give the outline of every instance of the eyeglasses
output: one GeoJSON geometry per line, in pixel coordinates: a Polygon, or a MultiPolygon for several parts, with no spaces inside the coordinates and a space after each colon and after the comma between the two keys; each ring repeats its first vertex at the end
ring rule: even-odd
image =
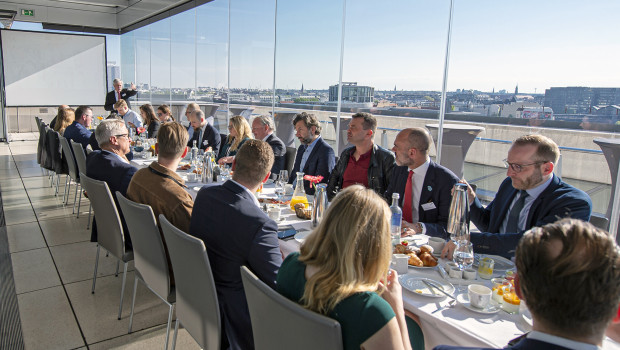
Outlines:
{"type": "Polygon", "coordinates": [[[120,134],[116,135],[113,135],[118,138],[119,137],[124,137],[128,138],[128,134],[120,134]]]}
{"type": "Polygon", "coordinates": [[[539,161],[527,164],[523,164],[511,163],[506,160],[508,159],[504,159],[503,161],[506,168],[510,167],[514,172],[519,173],[524,169],[522,168],[529,166],[534,165],[547,163],[549,161],[539,161]]]}
{"type": "Polygon", "coordinates": [[[157,116],[161,116],[160,117],[165,115],[162,113],[157,113],[157,116]]]}
{"type": "Polygon", "coordinates": [[[228,128],[229,130],[234,128],[233,127],[232,125],[228,125],[228,128]]]}

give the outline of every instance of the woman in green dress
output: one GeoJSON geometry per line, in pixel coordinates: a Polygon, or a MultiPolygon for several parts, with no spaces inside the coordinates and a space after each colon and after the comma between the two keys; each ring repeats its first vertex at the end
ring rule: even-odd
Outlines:
{"type": "Polygon", "coordinates": [[[222,165],[234,162],[233,161],[234,157],[245,141],[252,138],[251,127],[245,118],[241,116],[233,116],[229,121],[228,126],[229,134],[226,139],[226,143],[221,147],[217,159],[218,164],[222,165]]]}
{"type": "Polygon", "coordinates": [[[292,253],[284,260],[277,277],[277,291],[308,309],[335,319],[341,324],[344,349],[411,349],[403,305],[401,288],[395,271],[389,269],[392,253],[389,221],[391,213],[385,201],[374,192],[359,185],[354,185],[347,188],[335,197],[321,223],[301,246],[300,253],[292,253]]]}

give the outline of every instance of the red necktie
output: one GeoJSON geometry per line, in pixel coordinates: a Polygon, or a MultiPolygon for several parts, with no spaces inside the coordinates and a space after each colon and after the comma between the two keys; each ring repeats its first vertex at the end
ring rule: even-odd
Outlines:
{"type": "Polygon", "coordinates": [[[118,92],[118,100],[121,100],[121,92],[118,92]]]}
{"type": "Polygon", "coordinates": [[[403,220],[412,223],[412,181],[413,171],[409,171],[408,178],[406,184],[402,207],[403,215],[403,220]]]}

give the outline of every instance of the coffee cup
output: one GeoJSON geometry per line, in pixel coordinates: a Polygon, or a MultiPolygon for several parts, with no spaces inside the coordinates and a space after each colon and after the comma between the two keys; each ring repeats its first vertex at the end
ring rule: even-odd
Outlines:
{"type": "Polygon", "coordinates": [[[399,275],[403,275],[408,273],[408,256],[404,254],[393,254],[392,261],[392,267],[399,275]]]}
{"type": "Polygon", "coordinates": [[[476,279],[476,275],[477,273],[475,269],[470,268],[463,270],[463,278],[469,280],[474,280],[476,279]]]}
{"type": "Polygon", "coordinates": [[[294,191],[293,186],[292,184],[285,184],[284,188],[286,196],[287,195],[292,195],[294,191]]]}
{"type": "Polygon", "coordinates": [[[276,221],[278,221],[280,218],[281,213],[279,208],[275,207],[269,207],[267,211],[269,217],[272,219],[276,221]]]}
{"type": "Polygon", "coordinates": [[[188,182],[196,182],[197,178],[197,174],[196,174],[192,172],[187,174],[187,178],[188,182]]]}
{"type": "Polygon", "coordinates": [[[491,299],[492,291],[491,289],[483,285],[475,284],[470,284],[468,287],[468,295],[470,303],[473,307],[482,309],[486,307],[489,303],[491,299]]]}
{"type": "Polygon", "coordinates": [[[434,237],[430,237],[428,240],[428,245],[430,245],[433,249],[433,253],[436,254],[440,254],[444,246],[445,242],[446,241],[442,238],[434,237]]]}

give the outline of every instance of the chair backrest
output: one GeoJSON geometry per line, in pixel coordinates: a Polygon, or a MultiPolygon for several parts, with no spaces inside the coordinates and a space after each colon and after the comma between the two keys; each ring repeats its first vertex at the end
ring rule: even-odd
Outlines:
{"type": "Polygon", "coordinates": [[[241,266],[241,274],[251,319],[255,348],[256,350],[277,349],[295,349],[299,350],[312,349],[342,349],[343,345],[340,325],[337,321],[306,309],[278,293],[256,277],[247,267],[241,266]]]}
{"type": "Polygon", "coordinates": [[[45,127],[43,122],[37,117],[35,117],[39,134],[39,137],[37,147],[37,164],[41,164],[41,157],[43,151],[44,153],[45,141],[45,127]]]}
{"type": "Polygon", "coordinates": [[[66,158],[67,157],[63,157],[63,152],[62,147],[60,143],[60,134],[53,130],[48,128],[46,138],[48,147],[49,159],[50,163],[51,161],[52,170],[58,174],[68,174],[68,164],[66,158]]]}
{"type": "Polygon", "coordinates": [[[596,227],[602,229],[606,231],[608,230],[609,220],[608,218],[601,214],[596,213],[592,213],[590,219],[590,223],[596,227]]]}
{"type": "Polygon", "coordinates": [[[62,149],[67,162],[68,168],[68,174],[75,182],[79,182],[79,174],[78,176],[76,161],[68,141],[65,137],[61,136],[59,138],[62,149]]]}
{"type": "Polygon", "coordinates": [[[203,241],[187,234],[177,228],[166,219],[163,214],[159,214],[159,220],[169,253],[175,279],[176,298],[177,306],[176,314],[186,329],[203,349],[219,349],[221,338],[221,322],[217,294],[209,261],[203,241]]]}
{"type": "Polygon", "coordinates": [[[291,172],[293,168],[295,160],[296,152],[296,148],[292,147],[286,147],[285,162],[285,169],[288,170],[289,176],[292,176],[291,172]]]}
{"type": "MultiPolygon", "coordinates": [[[[131,237],[134,255],[135,268],[137,269],[145,282],[162,298],[167,299],[171,292],[171,278],[164,244],[152,210],[150,206],[134,202],[128,199],[116,190],[116,196],[127,225],[128,230],[131,232],[131,237]]],[[[77,144],[81,149],[81,145],[77,144]]]]}
{"type": "Polygon", "coordinates": [[[125,240],[122,226],[118,211],[111,193],[106,183],[103,181],[96,180],[88,177],[81,173],[82,185],[87,192],[97,220],[97,243],[107,250],[121,261],[125,255],[125,240]]]}
{"type": "Polygon", "coordinates": [[[40,155],[39,164],[45,169],[49,170],[53,170],[53,169],[50,157],[51,153],[49,149],[47,137],[47,130],[49,129],[46,125],[42,123],[40,129],[39,141],[41,144],[41,151],[40,155]]]}
{"type": "Polygon", "coordinates": [[[84,149],[81,144],[77,143],[70,139],[70,143],[73,150],[73,154],[75,158],[78,173],[86,173],[86,155],[84,149]]]}

